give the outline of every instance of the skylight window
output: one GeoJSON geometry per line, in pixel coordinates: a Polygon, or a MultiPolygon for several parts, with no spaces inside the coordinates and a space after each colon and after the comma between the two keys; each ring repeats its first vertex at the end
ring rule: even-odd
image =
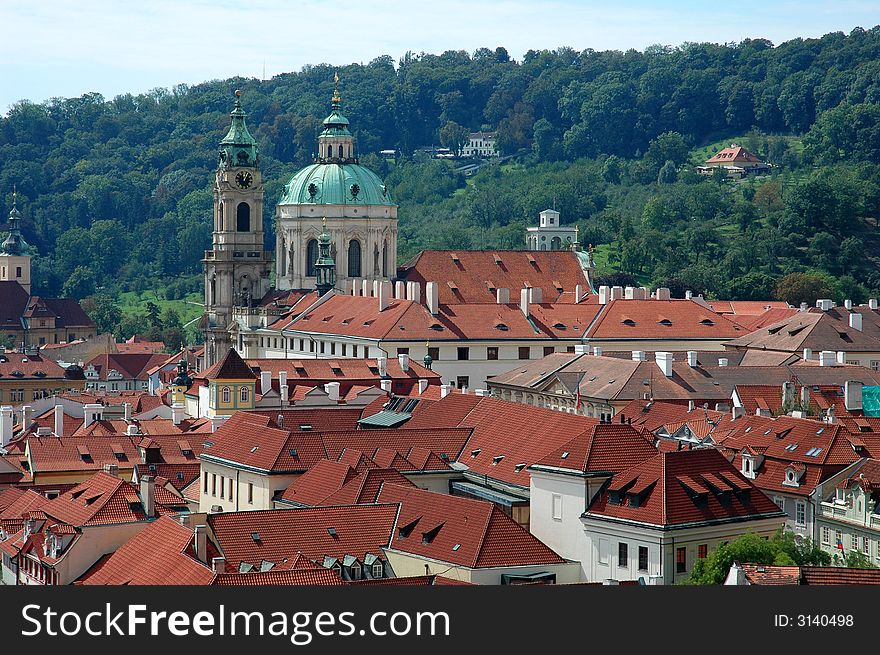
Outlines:
{"type": "Polygon", "coordinates": [[[470,452],[472,458],[477,456],[481,453],[481,449],[475,449],[470,452]]]}
{"type": "Polygon", "coordinates": [[[570,453],[569,451],[566,451],[562,453],[561,457],[562,459],[566,459],[569,457],[570,453]]]}
{"type": "Polygon", "coordinates": [[[820,428],[816,433],[817,435],[821,435],[824,431],[824,428],[820,428]]]}
{"type": "Polygon", "coordinates": [[[819,455],[822,451],[824,449],[817,447],[813,447],[815,448],[812,448],[806,452],[806,456],[811,457],[815,457],[819,455]]]}
{"type": "Polygon", "coordinates": [[[492,462],[493,466],[494,466],[498,464],[503,460],[505,456],[504,455],[494,456],[492,462]]]}
{"type": "Polygon", "coordinates": [[[516,465],[515,466],[515,472],[520,472],[528,465],[525,463],[520,463],[516,465]]]}
{"type": "Polygon", "coordinates": [[[327,530],[328,534],[332,537],[337,537],[337,530],[333,527],[328,527],[327,530]]]}
{"type": "Polygon", "coordinates": [[[452,549],[453,551],[457,551],[460,549],[461,545],[462,544],[458,543],[454,545],[452,549]]]}
{"type": "Polygon", "coordinates": [[[252,532],[251,535],[252,540],[257,543],[261,541],[260,535],[256,532],[252,532]]]}
{"type": "Polygon", "coordinates": [[[750,426],[746,428],[744,432],[747,433],[751,431],[752,427],[750,426]]]}

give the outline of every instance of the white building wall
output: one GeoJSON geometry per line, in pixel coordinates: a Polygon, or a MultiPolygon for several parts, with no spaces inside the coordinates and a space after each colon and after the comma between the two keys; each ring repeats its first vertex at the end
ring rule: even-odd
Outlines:
{"type": "Polygon", "coordinates": [[[210,512],[213,506],[219,506],[223,512],[269,509],[275,508],[272,499],[275,494],[287,488],[299,475],[266,475],[255,472],[242,470],[208,461],[201,461],[199,512],[210,512]],[[230,479],[232,483],[232,498],[229,492],[230,479]],[[250,490],[249,485],[253,485],[251,501],[250,490]],[[205,477],[207,473],[207,488],[205,477]]]}

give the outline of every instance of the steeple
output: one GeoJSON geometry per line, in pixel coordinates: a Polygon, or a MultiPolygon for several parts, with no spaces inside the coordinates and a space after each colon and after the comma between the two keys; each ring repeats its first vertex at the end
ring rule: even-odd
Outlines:
{"type": "Polygon", "coordinates": [[[23,238],[20,231],[20,214],[17,208],[17,193],[14,189],[13,194],[13,206],[8,216],[9,230],[6,238],[0,246],[0,254],[16,256],[26,256],[31,254],[31,248],[23,238]]]}
{"type": "Polygon", "coordinates": [[[320,296],[322,296],[335,287],[335,263],[331,254],[331,238],[326,229],[326,218],[322,223],[323,230],[318,239],[318,246],[319,250],[318,257],[315,263],[316,281],[316,288],[320,296]]]}
{"type": "Polygon", "coordinates": [[[353,137],[349,129],[350,122],[341,112],[341,97],[339,91],[339,75],[337,71],[334,78],[334,91],[331,101],[331,113],[323,121],[324,128],[318,138],[318,155],[315,160],[316,163],[358,163],[354,153],[353,137]]]}
{"type": "Polygon", "coordinates": [[[241,106],[241,90],[235,90],[236,99],[231,114],[232,121],[229,131],[220,143],[219,162],[221,166],[248,166],[255,167],[258,163],[258,155],[256,147],[256,141],[249,132],[245,122],[246,115],[241,106]]]}

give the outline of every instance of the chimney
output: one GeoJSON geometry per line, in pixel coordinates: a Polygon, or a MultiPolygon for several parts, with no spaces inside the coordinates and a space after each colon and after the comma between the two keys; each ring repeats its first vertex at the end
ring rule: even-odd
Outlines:
{"type": "Polygon", "coordinates": [[[379,289],[380,281],[378,280],[373,280],[372,283],[372,291],[371,296],[374,297],[378,297],[379,293],[379,289]]]}
{"type": "Polygon", "coordinates": [[[823,311],[828,311],[833,308],[834,304],[833,300],[829,299],[820,299],[816,301],[816,307],[823,311]]]}
{"type": "Polygon", "coordinates": [[[741,406],[733,406],[731,412],[732,410],[732,420],[735,420],[745,415],[745,408],[741,406]]]}
{"type": "Polygon", "coordinates": [[[267,394],[271,389],[271,380],[272,376],[271,371],[261,371],[260,376],[260,393],[263,395],[267,394]]]}
{"type": "Polygon", "coordinates": [[[418,393],[419,395],[423,394],[429,385],[428,384],[428,380],[424,379],[419,379],[418,382],[418,393]]]}
{"type": "Polygon", "coordinates": [[[445,398],[449,394],[452,389],[452,385],[441,385],[440,390],[440,394],[441,398],[445,398]]]}
{"type": "Polygon", "coordinates": [[[436,316],[439,310],[439,290],[437,281],[426,282],[426,305],[430,313],[436,316]]]}
{"type": "Polygon", "coordinates": [[[638,299],[650,299],[651,297],[651,289],[648,287],[640,287],[641,292],[640,293],[638,299]]]}
{"type": "Polygon", "coordinates": [[[574,347],[575,354],[580,355],[589,354],[589,346],[586,344],[576,344],[574,347]]]}
{"type": "Polygon", "coordinates": [[[602,348],[598,346],[594,346],[596,347],[593,347],[593,355],[597,357],[601,356],[602,354],[602,348]]]}
{"type": "Polygon", "coordinates": [[[860,381],[846,381],[844,387],[845,407],[848,412],[857,411],[861,411],[863,408],[863,398],[862,393],[863,383],[860,381]]]}
{"type": "Polygon", "coordinates": [[[468,390],[467,386],[462,386],[459,390],[461,394],[466,395],[468,394],[468,390]]]}
{"type": "Polygon", "coordinates": [[[83,429],[89,426],[94,422],[102,420],[103,414],[103,406],[99,404],[86,404],[84,407],[84,416],[83,429]]]}
{"type": "Polygon", "coordinates": [[[123,418],[126,422],[130,422],[132,419],[132,407],[131,403],[124,403],[123,406],[124,413],[123,418]]]}
{"type": "Polygon", "coordinates": [[[56,436],[61,437],[63,436],[64,413],[62,405],[55,405],[54,410],[54,432],[56,436]]]}
{"type": "Polygon", "coordinates": [[[22,406],[22,426],[25,430],[31,427],[33,423],[33,407],[29,405],[22,406]]]}
{"type": "Polygon", "coordinates": [[[836,354],[834,351],[823,351],[825,350],[819,352],[819,360],[820,366],[833,366],[835,362],[835,358],[836,354]]]}
{"type": "Polygon", "coordinates": [[[133,436],[139,434],[139,429],[137,425],[132,423],[126,426],[126,436],[133,436]]]}
{"type": "Polygon", "coordinates": [[[398,354],[398,359],[400,367],[403,372],[408,372],[410,367],[409,365],[410,359],[409,355],[405,353],[398,354]]]}
{"type": "Polygon", "coordinates": [[[581,285],[576,285],[575,288],[575,296],[574,303],[576,304],[580,303],[580,301],[583,295],[583,289],[581,285]]]}
{"type": "Polygon", "coordinates": [[[338,402],[340,399],[340,382],[331,382],[324,385],[324,389],[328,396],[328,400],[332,402],[338,402]]]}
{"type": "Polygon", "coordinates": [[[395,290],[394,294],[395,298],[400,299],[405,299],[406,295],[405,287],[405,283],[401,280],[396,281],[394,286],[395,290]]]}
{"type": "Polygon", "coordinates": [[[361,282],[360,296],[366,297],[370,295],[370,285],[368,279],[362,279],[361,282]]]}
{"type": "Polygon", "coordinates": [[[690,400],[688,402],[688,411],[691,412],[695,410],[695,402],[696,401],[690,400]]]}
{"type": "Polygon", "coordinates": [[[624,299],[624,291],[622,286],[612,286],[611,289],[611,300],[615,300],[624,299]]]}
{"type": "Polygon", "coordinates": [[[849,327],[858,331],[862,331],[863,323],[863,316],[859,313],[850,313],[849,316],[849,327]]]}
{"type": "Polygon", "coordinates": [[[287,384],[287,378],[288,374],[287,371],[283,370],[279,372],[279,386],[286,386],[287,384]]]}
{"type": "Polygon", "coordinates": [[[656,300],[670,300],[670,288],[657,288],[656,293],[656,300]]]}
{"type": "Polygon", "coordinates": [[[632,360],[635,361],[645,361],[646,359],[646,355],[645,351],[632,351],[632,360]]]}
{"type": "Polygon", "coordinates": [[[280,387],[280,406],[283,408],[287,406],[289,401],[289,388],[287,384],[281,384],[280,387]]]}
{"type": "Polygon", "coordinates": [[[810,403],[810,388],[806,386],[802,386],[800,395],[801,399],[800,404],[805,407],[808,407],[810,403]]]}
{"type": "Polygon", "coordinates": [[[196,559],[201,562],[207,563],[207,526],[203,524],[195,526],[194,530],[195,544],[195,551],[196,559]]]}
{"type": "MultiPolygon", "coordinates": [[[[417,282],[409,282],[410,287],[408,291],[408,298],[414,302],[419,303],[421,302],[421,285],[417,282]]],[[[426,283],[426,295],[427,293],[427,285],[431,283],[426,283]]],[[[438,283],[434,282],[435,286],[438,283]]],[[[439,299],[439,296],[436,297],[439,299]]]]}
{"type": "Polygon", "coordinates": [[[844,302],[844,307],[848,310],[852,310],[853,303],[851,299],[846,299],[844,302]]]}
{"type": "Polygon", "coordinates": [[[841,364],[845,364],[846,362],[846,353],[843,351],[837,351],[836,355],[837,361],[837,363],[841,364]]]}
{"type": "Polygon", "coordinates": [[[530,294],[529,299],[530,303],[539,304],[543,303],[543,292],[542,287],[529,287],[530,294]]]}
{"type": "Polygon", "coordinates": [[[655,352],[655,358],[657,365],[663,373],[665,377],[672,377],[673,373],[673,356],[671,352],[655,352]]]}
{"type": "Polygon", "coordinates": [[[521,290],[520,308],[526,318],[528,318],[530,314],[529,309],[529,305],[530,291],[527,287],[521,290]]]}
{"type": "Polygon", "coordinates": [[[379,283],[378,288],[378,292],[379,312],[384,311],[390,304],[392,293],[392,285],[390,281],[384,280],[379,283]]]}
{"type": "Polygon", "coordinates": [[[727,367],[729,362],[728,358],[719,358],[718,362],[718,366],[721,367],[727,367]]]}
{"type": "Polygon", "coordinates": [[[140,497],[143,505],[145,516],[153,519],[156,515],[155,507],[156,503],[155,498],[155,479],[150,475],[144,475],[140,481],[140,497]]]}
{"type": "Polygon", "coordinates": [[[687,362],[689,367],[694,368],[698,366],[698,355],[697,351],[687,351],[687,362]]]}
{"type": "Polygon", "coordinates": [[[217,432],[217,431],[229,418],[229,416],[216,416],[211,418],[211,433],[217,432]]]}
{"type": "Polygon", "coordinates": [[[475,389],[473,393],[477,396],[483,397],[488,396],[490,395],[489,391],[484,389],[475,389]]]}
{"type": "Polygon", "coordinates": [[[174,403],[171,407],[172,418],[172,422],[175,426],[180,425],[184,418],[185,413],[183,404],[179,403],[174,403]]]}
{"type": "Polygon", "coordinates": [[[799,310],[802,311],[806,311],[808,308],[808,306],[806,302],[802,302],[801,304],[800,302],[799,310]]]}
{"type": "Polygon", "coordinates": [[[685,299],[688,300],[692,300],[693,298],[693,292],[690,290],[686,290],[685,295],[685,299]]]}
{"type": "Polygon", "coordinates": [[[869,309],[874,310],[878,309],[878,301],[876,298],[872,298],[870,299],[869,300],[869,309]]]}
{"type": "Polygon", "coordinates": [[[510,297],[509,288],[496,288],[496,300],[497,304],[508,304],[510,301],[510,297]]]}
{"type": "Polygon", "coordinates": [[[106,473],[115,477],[118,477],[119,469],[117,464],[104,464],[103,469],[106,473]]]}
{"type": "Polygon", "coordinates": [[[350,285],[346,285],[351,296],[357,296],[359,291],[359,280],[355,278],[350,281],[350,285]]]}
{"type": "Polygon", "coordinates": [[[387,357],[381,356],[377,358],[377,365],[378,373],[380,378],[385,378],[388,376],[387,369],[387,357]]]}
{"type": "Polygon", "coordinates": [[[627,285],[624,289],[624,299],[631,300],[635,299],[635,288],[627,285]]]}
{"type": "Polygon", "coordinates": [[[380,381],[380,386],[383,391],[391,395],[392,389],[392,380],[388,379],[384,379],[380,381]]]}
{"type": "Polygon", "coordinates": [[[794,384],[790,381],[784,381],[782,384],[782,403],[784,407],[791,404],[794,402],[795,390],[794,384]]]}
{"type": "Polygon", "coordinates": [[[808,361],[812,358],[812,350],[809,348],[804,348],[803,351],[803,360],[808,361]]]}
{"type": "Polygon", "coordinates": [[[226,572],[226,557],[213,557],[212,560],[212,572],[216,574],[226,572]]]}
{"type": "Polygon", "coordinates": [[[608,304],[610,300],[610,287],[606,285],[601,285],[599,288],[599,304],[602,305],[608,304]]]}

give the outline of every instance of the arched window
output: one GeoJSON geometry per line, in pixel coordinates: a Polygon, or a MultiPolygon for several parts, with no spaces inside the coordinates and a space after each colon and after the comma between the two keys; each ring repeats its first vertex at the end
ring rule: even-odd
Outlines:
{"type": "Polygon", "coordinates": [[[339,157],[344,159],[344,155],[343,146],[340,144],[338,148],[339,157]]]}
{"type": "Polygon", "coordinates": [[[559,250],[561,247],[561,239],[558,237],[553,237],[552,241],[551,242],[551,250],[559,250]]]}
{"type": "Polygon", "coordinates": [[[359,240],[351,239],[348,250],[348,267],[347,269],[349,277],[361,277],[361,246],[359,240]]]}
{"type": "Polygon", "coordinates": [[[332,158],[332,145],[328,145],[328,158],[332,158]]]}
{"type": "Polygon", "coordinates": [[[242,232],[246,232],[250,231],[250,207],[248,203],[242,201],[237,208],[237,231],[242,232]]]}
{"type": "Polygon", "coordinates": [[[241,388],[240,393],[240,402],[245,403],[249,402],[249,388],[245,386],[241,388]]]}
{"type": "Polygon", "coordinates": [[[222,396],[222,402],[228,404],[231,399],[231,390],[228,386],[222,388],[221,398],[222,396]]]}
{"type": "Polygon", "coordinates": [[[312,239],[307,243],[306,256],[306,277],[312,277],[316,276],[316,271],[315,264],[318,257],[318,245],[317,240],[312,239]]]}

